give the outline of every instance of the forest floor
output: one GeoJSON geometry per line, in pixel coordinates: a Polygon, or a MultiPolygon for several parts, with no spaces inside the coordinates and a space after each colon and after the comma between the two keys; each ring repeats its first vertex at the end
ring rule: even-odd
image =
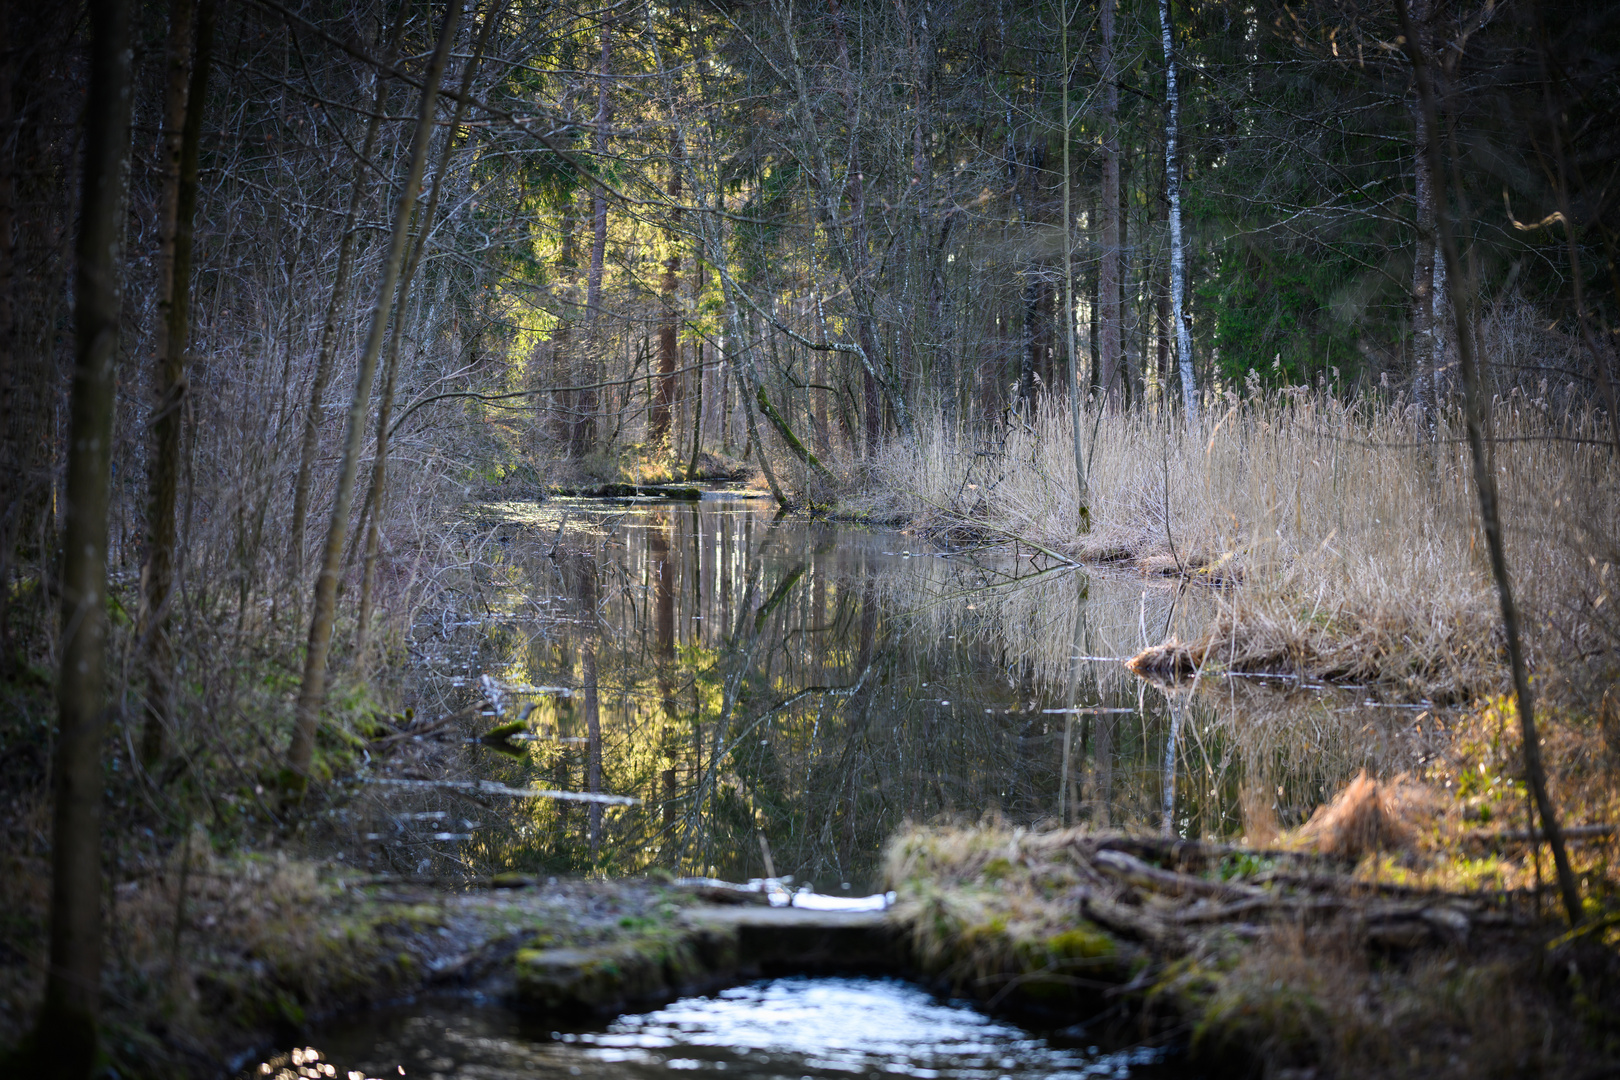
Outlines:
{"type": "MultiPolygon", "coordinates": [[[[563,881],[526,888],[447,889],[428,882],[358,874],[350,867],[256,854],[213,855],[203,838],[186,854],[149,867],[111,890],[102,1036],[105,1050],[120,1077],[230,1074],[298,1038],[313,1019],[428,989],[482,982],[512,985],[511,973],[495,969],[538,941],[554,946],[596,947],[644,928],[665,925],[688,900],[647,881],[563,881]]],[[[13,1046],[24,1036],[43,987],[47,868],[13,858],[5,871],[21,888],[6,913],[5,955],[0,966],[0,1043],[13,1046]]]]}
{"type": "Polygon", "coordinates": [[[1173,1040],[1217,1075],[1363,1077],[1607,1076],[1619,1068],[1620,956],[1597,935],[1571,935],[1523,890],[1492,893],[1397,885],[1338,860],[1292,851],[1264,851],[1080,829],[1045,833],[984,829],[915,829],[893,840],[888,858],[900,899],[895,917],[910,929],[919,966],[935,978],[996,1005],[1013,996],[1045,1005],[1053,1014],[1088,1017],[1082,1028],[1101,1037],[1173,1040]]]}

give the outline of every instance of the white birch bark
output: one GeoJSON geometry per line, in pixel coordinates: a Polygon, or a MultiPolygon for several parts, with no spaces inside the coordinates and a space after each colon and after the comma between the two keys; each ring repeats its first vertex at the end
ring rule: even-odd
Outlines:
{"type": "Polygon", "coordinates": [[[1166,171],[1169,206],[1172,318],[1182,384],[1184,410],[1189,425],[1196,420],[1200,408],[1193,365],[1191,339],[1185,312],[1186,264],[1181,205],[1181,181],[1178,161],[1179,115],[1179,96],[1173,46],[1171,17],[1168,0],[1159,0],[1163,52],[1166,63],[1166,85],[1168,109],[1166,128],[1166,171]]]}

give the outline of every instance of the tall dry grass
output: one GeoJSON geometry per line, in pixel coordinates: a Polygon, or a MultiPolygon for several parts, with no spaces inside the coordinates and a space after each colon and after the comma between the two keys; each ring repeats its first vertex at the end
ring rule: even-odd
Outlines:
{"type": "MultiPolygon", "coordinates": [[[[1184,573],[1195,580],[1228,585],[1213,623],[1195,645],[1193,660],[1238,668],[1294,669],[1351,681],[1391,681],[1423,693],[1459,698],[1493,686],[1500,676],[1497,605],[1482,536],[1460,415],[1444,415],[1429,423],[1414,410],[1372,397],[1346,403],[1321,390],[1297,389],[1270,393],[1216,396],[1190,431],[1177,416],[1138,410],[1083,416],[1092,528],[1083,534],[1067,405],[1048,399],[1031,420],[979,437],[927,425],[915,442],[896,441],[870,469],[868,487],[852,502],[875,514],[907,517],[919,528],[961,541],[1003,542],[1014,536],[1081,560],[1129,563],[1149,573],[1184,573]]],[[[1558,411],[1516,389],[1492,403],[1491,428],[1511,566],[1538,664],[1559,656],[1615,653],[1620,637],[1603,623],[1620,551],[1620,491],[1605,427],[1592,413],[1558,411]]]]}

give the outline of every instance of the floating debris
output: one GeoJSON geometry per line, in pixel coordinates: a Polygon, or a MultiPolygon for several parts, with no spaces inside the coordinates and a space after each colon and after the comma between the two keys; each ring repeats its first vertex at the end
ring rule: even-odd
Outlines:
{"type": "Polygon", "coordinates": [[[633,797],[595,793],[575,792],[530,788],[516,788],[490,781],[421,780],[372,777],[363,777],[362,783],[421,789],[459,790],[482,794],[529,798],[540,798],[612,805],[639,805],[643,800],[633,797]]]}

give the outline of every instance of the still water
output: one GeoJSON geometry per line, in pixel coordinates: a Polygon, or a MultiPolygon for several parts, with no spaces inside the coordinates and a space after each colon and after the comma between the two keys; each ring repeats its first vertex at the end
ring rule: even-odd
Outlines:
{"type": "Polygon", "coordinates": [[[916,987],[895,980],[786,978],[750,984],[707,997],[682,999],[652,1013],[622,1016],[600,1030],[545,1031],[502,1009],[450,1003],[379,1012],[330,1035],[318,1035],[311,1046],[272,1059],[246,1075],[387,1080],[399,1076],[429,1080],[504,1080],[523,1077],[641,1078],[691,1076],[779,1080],[915,1077],[948,1080],[1071,1080],[1162,1075],[1159,1050],[1104,1052],[1093,1046],[1063,1047],[955,1004],[940,1002],[916,987]]]}
{"type": "Polygon", "coordinates": [[[1277,827],[1295,824],[1362,766],[1398,772],[1417,754],[1409,728],[1422,703],[1364,701],[1366,694],[1212,678],[1194,691],[1165,690],[1135,678],[1118,660],[1169,636],[1194,637],[1224,599],[1215,590],[1129,572],[1080,570],[1008,547],[954,553],[898,531],[775,518],[768,501],[708,497],[701,502],[616,504],[563,500],[485,505],[466,529],[467,558],[483,568],[478,583],[453,592],[414,627],[409,653],[420,678],[417,714],[459,718],[374,759],[367,793],[347,810],[336,838],[368,867],[449,878],[476,873],[637,873],[652,868],[745,881],[771,869],[827,894],[878,892],[882,842],[906,821],[979,820],[988,814],[1016,824],[1093,822],[1263,843],[1277,827]],[[434,783],[471,779],[635,800],[609,806],[540,799],[473,800],[434,783]],[[515,737],[492,747],[476,737],[498,723],[520,723],[515,737]]]}

